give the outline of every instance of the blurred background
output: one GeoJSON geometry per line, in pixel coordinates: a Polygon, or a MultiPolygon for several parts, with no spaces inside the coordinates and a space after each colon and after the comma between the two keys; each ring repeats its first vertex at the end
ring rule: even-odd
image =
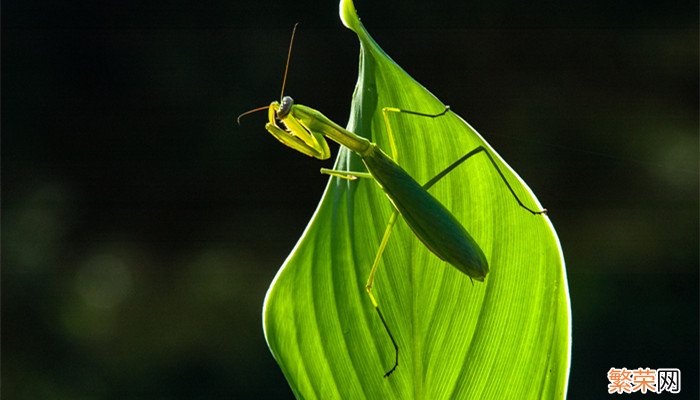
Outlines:
{"type": "MultiPolygon", "coordinates": [[[[238,114],[278,98],[291,27],[300,21],[286,92],[297,101],[316,108],[344,126],[357,73],[358,40],[339,22],[337,1],[136,1],[78,2],[26,0],[2,4],[2,398],[7,399],[292,398],[291,391],[267,348],[262,331],[261,310],[267,288],[312,215],[327,180],[317,172],[324,164],[287,150],[264,131],[265,113],[248,116],[239,128],[234,121],[238,114]]],[[[359,15],[376,40],[400,65],[482,133],[529,185],[548,209],[564,249],[573,309],[573,348],[569,399],[600,398],[606,394],[609,368],[681,368],[683,398],[698,398],[698,220],[698,2],[609,1],[383,2],[356,0],[359,15]]]]}

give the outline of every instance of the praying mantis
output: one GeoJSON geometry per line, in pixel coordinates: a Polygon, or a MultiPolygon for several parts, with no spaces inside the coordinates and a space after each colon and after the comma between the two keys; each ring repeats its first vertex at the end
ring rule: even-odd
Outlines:
{"type": "Polygon", "coordinates": [[[489,272],[488,260],[478,244],[459,221],[442,203],[429,193],[430,188],[457,167],[475,155],[484,153],[520,207],[535,215],[545,214],[547,209],[533,210],[524,204],[513,189],[487,148],[483,146],[476,147],[455,161],[424,184],[420,184],[396,162],[398,156],[389,115],[409,115],[433,119],[442,117],[452,111],[448,105],[440,113],[427,113],[383,106],[382,111],[392,155],[387,155],[376,143],[345,129],[315,109],[294,102],[292,98],[284,94],[292,47],[298,23],[292,31],[279,101],[273,101],[270,105],[256,108],[240,114],[237,120],[239,124],[241,117],[259,111],[268,110],[268,121],[265,127],[268,132],[283,144],[303,154],[321,160],[330,159],[331,153],[326,138],[348,148],[360,157],[367,171],[345,171],[322,168],[321,173],[347,180],[367,179],[375,181],[383,191],[394,208],[386,227],[370,270],[365,290],[395,350],[394,364],[383,376],[388,377],[397,369],[399,360],[399,347],[379,306],[379,302],[372,292],[378,267],[398,217],[402,217],[415,236],[435,255],[474,280],[483,281],[489,272]]]}

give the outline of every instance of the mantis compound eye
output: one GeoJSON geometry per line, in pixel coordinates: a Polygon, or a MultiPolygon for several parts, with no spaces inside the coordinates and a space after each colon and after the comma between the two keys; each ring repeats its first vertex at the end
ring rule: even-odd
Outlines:
{"type": "Polygon", "coordinates": [[[277,117],[281,119],[285,118],[289,113],[290,112],[293,105],[293,99],[289,96],[284,96],[282,99],[279,109],[277,112],[277,117]]]}

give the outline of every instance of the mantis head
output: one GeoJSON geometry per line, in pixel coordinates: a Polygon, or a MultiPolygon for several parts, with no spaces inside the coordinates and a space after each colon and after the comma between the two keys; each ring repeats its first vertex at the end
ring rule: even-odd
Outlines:
{"type": "Polygon", "coordinates": [[[283,96],[281,102],[282,103],[274,102],[271,105],[271,109],[274,106],[277,117],[281,120],[285,118],[290,112],[294,103],[293,99],[289,96],[283,96]]]}
{"type": "Polygon", "coordinates": [[[328,159],[331,153],[326,140],[322,134],[310,129],[300,116],[296,115],[294,102],[292,98],[288,96],[284,96],[280,102],[275,101],[269,105],[267,130],[271,134],[283,144],[308,156],[323,160],[328,159]]]}
{"type": "Polygon", "coordinates": [[[265,127],[272,135],[282,143],[291,148],[309,156],[324,160],[329,158],[331,154],[327,142],[322,134],[307,127],[311,121],[307,115],[301,116],[305,113],[302,111],[295,112],[295,107],[293,99],[289,96],[285,96],[284,92],[294,36],[298,24],[295,24],[290,42],[282,85],[281,98],[280,102],[274,101],[268,106],[260,107],[243,113],[239,115],[237,120],[240,126],[240,118],[248,114],[266,109],[268,109],[268,122],[265,127]]]}

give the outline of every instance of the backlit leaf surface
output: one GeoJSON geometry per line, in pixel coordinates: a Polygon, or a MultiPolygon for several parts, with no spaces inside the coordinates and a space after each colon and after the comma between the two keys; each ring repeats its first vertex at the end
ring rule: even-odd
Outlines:
{"type": "MultiPolygon", "coordinates": [[[[382,259],[375,283],[375,294],[400,347],[399,367],[388,379],[382,376],[393,363],[394,350],[363,288],[393,207],[376,183],[366,178],[353,181],[331,178],[310,224],[277,275],[268,292],[263,311],[265,334],[270,348],[297,397],[307,399],[556,399],[565,397],[570,359],[570,305],[563,258],[555,231],[546,216],[535,216],[520,208],[483,153],[465,162],[429,190],[466,226],[489,260],[490,271],[484,282],[476,282],[430,253],[400,218],[382,259]]],[[[431,113],[441,112],[445,106],[390,59],[371,38],[358,19],[351,0],[343,0],[339,6],[343,23],[357,33],[361,43],[359,75],[347,129],[370,139],[391,154],[381,109],[388,106],[431,113]]],[[[424,183],[452,162],[479,145],[489,146],[480,135],[454,112],[435,119],[404,115],[390,115],[390,123],[397,140],[398,162],[420,183],[424,183]]],[[[517,174],[491,149],[511,185],[529,207],[542,207],[517,174]]],[[[335,169],[365,171],[358,156],[342,147],[337,158],[335,169]]]]}

